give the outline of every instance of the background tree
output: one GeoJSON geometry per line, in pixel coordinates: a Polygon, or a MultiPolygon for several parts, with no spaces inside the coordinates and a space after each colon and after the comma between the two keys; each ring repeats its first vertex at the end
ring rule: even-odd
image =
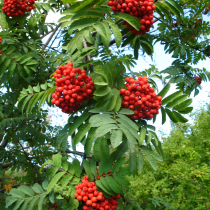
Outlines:
{"type": "Polygon", "coordinates": [[[208,9],[208,2],[203,0],[196,2],[167,0],[154,2],[150,1],[137,2],[112,2],[96,0],[82,1],[67,0],[59,1],[27,1],[1,0],[0,21],[1,30],[0,57],[0,80],[1,86],[0,115],[1,137],[0,141],[1,181],[1,194],[12,187],[6,178],[5,170],[9,167],[13,170],[23,169],[26,174],[19,183],[15,184],[6,199],[6,208],[16,209],[35,208],[42,209],[49,199],[51,203],[58,203],[53,208],[68,209],[79,209],[85,204],[79,199],[75,199],[75,186],[80,182],[83,175],[88,174],[90,181],[95,181],[97,188],[107,199],[114,195],[113,210],[117,205],[120,193],[127,208],[132,208],[123,198],[122,189],[128,187],[129,183],[124,176],[141,172],[146,161],[153,169],[157,169],[156,160],[163,161],[161,142],[155,132],[154,122],[161,107],[162,124],[164,124],[167,116],[175,123],[188,121],[183,115],[192,112],[190,93],[194,91],[194,95],[199,94],[200,82],[209,80],[209,72],[205,69],[193,68],[191,64],[195,64],[209,56],[208,22],[202,21],[201,17],[208,9]],[[167,69],[160,71],[153,66],[149,69],[138,72],[131,71],[140,52],[153,56],[153,46],[158,42],[165,44],[165,53],[173,53],[175,60],[167,69]],[[52,103],[62,107],[63,112],[68,113],[68,121],[64,128],[51,125],[48,120],[48,110],[44,110],[43,106],[52,106],[52,103]],[[82,81],[78,86],[78,91],[84,93],[83,98],[77,99],[72,86],[66,88],[62,82],[67,78],[72,72],[70,84],[82,81]],[[55,24],[46,22],[46,18],[49,14],[59,12],[64,16],[55,24]],[[167,82],[157,97],[154,92],[157,88],[156,79],[167,82]],[[167,97],[171,82],[176,84],[177,91],[167,97]],[[127,11],[118,10],[122,3],[129,4],[127,11]],[[128,47],[133,50],[133,55],[126,55],[123,50],[128,47]],[[76,147],[80,142],[84,147],[84,152],[78,152],[76,147]],[[128,167],[123,167],[126,154],[128,154],[129,163],[128,167]],[[136,96],[139,103],[134,106],[133,100],[136,96]],[[135,7],[131,14],[129,10],[135,3],[135,7]],[[111,52],[111,48],[118,49],[117,53],[111,52]],[[118,4],[118,8],[108,6],[112,4],[118,4]],[[69,90],[68,94],[64,93],[64,88],[69,90]],[[64,99],[69,101],[61,106],[64,99]],[[83,82],[80,78],[87,78],[83,82]],[[46,42],[41,41],[47,37],[46,42]],[[69,105],[70,95],[72,100],[69,105]],[[84,67],[84,71],[79,70],[84,67]]]}
{"type": "Polygon", "coordinates": [[[210,204],[209,197],[209,179],[210,179],[208,170],[209,166],[209,125],[208,120],[210,112],[209,111],[210,106],[208,105],[193,113],[193,124],[176,124],[173,128],[169,136],[163,139],[164,162],[158,164],[158,170],[155,172],[147,169],[139,176],[129,178],[131,184],[129,193],[127,194],[131,200],[138,201],[140,206],[144,209],[163,209],[208,209],[210,204]],[[171,204],[174,208],[167,207],[167,204],[171,204]]]}

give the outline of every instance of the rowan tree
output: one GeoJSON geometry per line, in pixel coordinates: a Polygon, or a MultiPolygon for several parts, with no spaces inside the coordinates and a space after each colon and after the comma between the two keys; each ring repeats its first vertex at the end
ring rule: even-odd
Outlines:
{"type": "Polygon", "coordinates": [[[0,19],[0,69],[1,97],[0,101],[1,151],[1,193],[9,189],[5,170],[9,168],[14,171],[21,169],[25,174],[20,182],[13,184],[13,189],[6,193],[6,208],[15,209],[41,209],[48,201],[52,203],[54,209],[116,209],[118,201],[123,201],[126,209],[131,209],[122,193],[129,185],[126,175],[137,174],[143,170],[144,161],[150,164],[152,168],[156,170],[156,161],[163,161],[163,154],[160,141],[155,131],[154,123],[158,114],[162,114],[162,124],[166,123],[166,115],[175,123],[188,121],[183,115],[192,112],[192,101],[189,97],[191,93],[198,94],[202,83],[209,80],[209,72],[205,69],[194,68],[192,65],[209,57],[209,23],[201,18],[208,13],[209,5],[208,0],[196,1],[171,0],[149,1],[137,1],[133,0],[113,1],[91,0],[86,1],[66,0],[61,1],[5,0],[1,2],[0,19]],[[169,53],[176,59],[168,68],[159,70],[153,66],[149,69],[142,69],[138,72],[132,72],[140,53],[152,56],[154,45],[159,42],[164,45],[165,53],[169,53]],[[62,129],[56,121],[53,126],[49,122],[48,109],[56,105],[68,117],[68,121],[62,129]],[[63,15],[57,23],[46,23],[46,18],[53,13],[63,15]],[[157,80],[165,81],[163,90],[157,92],[157,80]],[[171,83],[176,85],[177,91],[167,96],[171,83]],[[91,200],[96,190],[100,192],[101,198],[91,200]],[[79,143],[84,146],[84,152],[76,151],[79,143]],[[83,188],[86,184],[90,192],[84,196],[83,188]],[[124,54],[127,47],[132,50],[132,54],[124,54]],[[129,161],[127,166],[123,165],[126,157],[129,161]],[[78,185],[83,179],[84,185],[78,185]],[[81,179],[87,174],[88,178],[81,179]]]}

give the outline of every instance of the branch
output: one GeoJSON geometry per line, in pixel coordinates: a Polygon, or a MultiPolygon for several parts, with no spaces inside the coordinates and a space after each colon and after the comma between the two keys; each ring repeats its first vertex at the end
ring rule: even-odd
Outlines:
{"type": "MultiPolygon", "coordinates": [[[[86,48],[88,47],[86,41],[85,37],[84,39],[83,37],[83,47],[86,48]]],[[[90,55],[87,55],[88,62],[89,61],[91,61],[91,59],[90,55]]]]}
{"type": "Polygon", "coordinates": [[[30,163],[33,169],[37,174],[39,178],[41,177],[39,173],[31,161],[31,160],[28,156],[24,149],[24,148],[20,142],[18,140],[18,142],[22,148],[23,151],[26,158],[26,161],[27,159],[30,163]]]}
{"type": "Polygon", "coordinates": [[[4,138],[4,139],[0,146],[1,147],[5,148],[6,147],[8,143],[8,139],[4,138]]]}
{"type": "Polygon", "coordinates": [[[53,37],[56,32],[60,27],[62,24],[63,23],[59,23],[54,30],[50,36],[45,44],[46,45],[43,45],[42,49],[45,49],[53,37]]]}
{"type": "Polygon", "coordinates": [[[11,164],[12,165],[13,162],[9,162],[2,165],[3,170],[4,169],[8,168],[11,164]]]}

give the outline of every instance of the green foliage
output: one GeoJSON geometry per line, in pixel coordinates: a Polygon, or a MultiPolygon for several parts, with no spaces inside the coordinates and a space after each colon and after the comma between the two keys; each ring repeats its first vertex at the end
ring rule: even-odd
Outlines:
{"type": "Polygon", "coordinates": [[[43,202],[47,194],[46,192],[40,184],[35,183],[31,188],[27,186],[20,186],[20,187],[16,189],[12,189],[9,194],[9,195],[6,199],[6,208],[10,206],[11,206],[11,209],[20,209],[24,210],[25,209],[29,209],[29,210],[33,209],[34,205],[36,205],[37,202],[38,204],[38,209],[41,210],[42,210],[43,202]]]}
{"type": "Polygon", "coordinates": [[[196,209],[194,210],[203,209],[208,209],[210,204],[208,199],[209,195],[209,175],[208,171],[209,163],[209,142],[208,138],[209,134],[209,126],[208,121],[210,112],[209,111],[209,104],[207,107],[197,110],[194,114],[194,120],[192,124],[175,124],[169,136],[163,139],[164,161],[163,163],[158,162],[158,169],[155,173],[147,169],[139,176],[127,178],[131,182],[130,189],[127,195],[130,200],[135,200],[139,202],[142,209],[196,209]]]}
{"type": "MultiPolygon", "coordinates": [[[[131,188],[127,176],[141,173],[143,177],[140,182],[154,187],[150,190],[135,190],[137,200],[141,194],[142,206],[131,200],[127,207],[121,198],[120,202],[123,207],[118,209],[131,210],[134,206],[139,209],[172,209],[168,202],[181,209],[204,209],[204,205],[197,207],[197,203],[202,204],[205,192],[195,202],[192,198],[195,186],[187,185],[191,175],[196,177],[196,185],[198,177],[208,185],[207,166],[207,151],[201,154],[195,153],[189,142],[195,142],[194,136],[184,139],[188,131],[175,137],[171,136],[170,146],[164,143],[165,158],[168,163],[182,154],[187,161],[173,162],[173,167],[165,169],[165,165],[160,163],[164,158],[162,147],[154,126],[147,120],[134,121],[128,117],[135,113],[128,109],[121,108],[122,97],[119,90],[125,87],[125,77],[147,76],[149,83],[156,91],[158,95],[163,97],[161,108],[162,124],[166,122],[167,115],[173,123],[188,122],[183,115],[192,112],[190,95],[194,90],[194,96],[198,94],[201,87],[193,77],[194,73],[203,79],[206,83],[210,78],[209,72],[205,69],[195,68],[191,66],[209,57],[209,36],[210,29],[208,21],[204,21],[199,26],[201,15],[208,5],[206,0],[196,2],[188,0],[171,0],[155,1],[155,23],[148,34],[142,35],[133,35],[124,24],[124,20],[137,30],[141,27],[140,21],[132,15],[121,13],[113,13],[112,9],[107,5],[108,1],[96,0],[78,1],[74,0],[50,1],[44,0],[36,2],[34,11],[15,18],[10,18],[0,10],[0,35],[1,39],[0,48],[0,113],[0,169],[1,192],[5,191],[4,185],[6,181],[4,172],[7,167],[11,167],[10,172],[16,181],[20,182],[21,186],[4,193],[7,197],[5,205],[11,209],[45,209],[48,200],[52,203],[58,202],[61,208],[65,210],[74,210],[82,207],[74,195],[76,191],[74,187],[80,182],[83,175],[88,174],[90,181],[95,181],[100,190],[107,197],[121,193],[131,188]],[[64,65],[70,61],[74,62],[74,68],[83,68],[93,79],[95,86],[92,99],[82,105],[78,111],[68,116],[68,121],[63,128],[57,127],[58,119],[50,125],[51,96],[55,89],[53,74],[59,65],[64,65]],[[132,72],[140,53],[153,57],[154,45],[158,42],[163,43],[165,52],[171,54],[175,61],[168,67],[160,72],[153,64],[149,69],[132,72]],[[48,23],[46,17],[57,12],[63,14],[58,23],[48,23]],[[152,168],[162,181],[155,181],[146,174],[152,168]],[[167,175],[173,171],[184,175],[180,178],[177,174],[175,180],[167,175]],[[165,190],[165,182],[174,186],[174,191],[167,194],[170,190],[165,190]],[[185,148],[175,147],[179,137],[185,144],[185,148]],[[176,84],[177,91],[169,95],[170,84],[176,84]],[[165,83],[163,90],[159,91],[156,79],[165,83]],[[183,196],[178,184],[191,194],[183,196]],[[84,152],[78,152],[76,147],[80,144],[84,146],[84,152]],[[132,50],[133,54],[125,55],[127,48],[132,50]],[[194,166],[197,167],[194,172],[185,170],[194,166]],[[199,176],[201,168],[205,173],[205,177],[199,176]],[[158,194],[162,189],[168,198],[158,194]],[[97,169],[102,178],[98,179],[97,169]],[[200,160],[205,160],[199,168],[200,160]],[[188,204],[184,204],[181,200],[187,200],[188,204]],[[158,165],[163,172],[158,171],[158,165]],[[191,156],[188,160],[188,151],[191,156]],[[146,200],[147,206],[143,206],[146,200]],[[16,173],[20,169],[21,173],[16,173]]],[[[52,114],[59,118],[58,112],[52,114]]],[[[1,9],[4,1],[0,2],[1,9]]],[[[174,127],[182,125],[176,123],[174,127]]],[[[153,123],[157,120],[154,116],[153,123]]]]}

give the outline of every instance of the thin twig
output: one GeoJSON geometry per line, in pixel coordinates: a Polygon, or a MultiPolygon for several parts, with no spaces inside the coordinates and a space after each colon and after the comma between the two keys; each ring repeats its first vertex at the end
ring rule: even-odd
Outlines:
{"type": "Polygon", "coordinates": [[[18,142],[22,148],[23,151],[26,158],[30,163],[33,169],[37,174],[39,178],[41,178],[39,173],[33,164],[31,160],[28,156],[24,149],[24,148],[20,142],[18,140],[18,142]]]}
{"type": "Polygon", "coordinates": [[[45,49],[53,37],[57,30],[61,27],[62,23],[59,23],[55,28],[54,30],[50,36],[47,41],[43,46],[42,49],[45,49]]]}

